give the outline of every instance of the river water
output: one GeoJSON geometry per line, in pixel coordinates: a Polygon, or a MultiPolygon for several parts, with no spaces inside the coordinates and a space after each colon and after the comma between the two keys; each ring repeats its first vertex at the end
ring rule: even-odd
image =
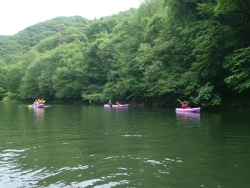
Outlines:
{"type": "Polygon", "coordinates": [[[116,187],[126,187],[133,188],[137,187],[184,188],[250,188],[250,114],[242,112],[207,112],[203,111],[199,114],[176,114],[174,110],[170,110],[154,108],[144,108],[112,109],[101,106],[61,105],[52,105],[46,104],[44,109],[37,109],[29,108],[28,104],[8,103],[0,103],[0,188],[33,187],[89,187],[103,188],[116,187]]]}

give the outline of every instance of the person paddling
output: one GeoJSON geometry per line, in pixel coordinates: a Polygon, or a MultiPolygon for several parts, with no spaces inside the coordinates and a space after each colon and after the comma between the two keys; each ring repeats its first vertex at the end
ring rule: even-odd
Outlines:
{"type": "Polygon", "coordinates": [[[120,104],[118,100],[116,103],[116,105],[118,105],[119,107],[120,104]]]}
{"type": "Polygon", "coordinates": [[[182,109],[186,109],[190,108],[185,100],[182,105],[182,109]]]}
{"type": "Polygon", "coordinates": [[[37,98],[33,104],[34,105],[32,106],[37,105],[37,98]]]}
{"type": "Polygon", "coordinates": [[[111,107],[112,105],[112,103],[110,99],[108,103],[111,107]]]}
{"type": "Polygon", "coordinates": [[[38,99],[37,105],[38,105],[42,104],[42,100],[38,99]]]}

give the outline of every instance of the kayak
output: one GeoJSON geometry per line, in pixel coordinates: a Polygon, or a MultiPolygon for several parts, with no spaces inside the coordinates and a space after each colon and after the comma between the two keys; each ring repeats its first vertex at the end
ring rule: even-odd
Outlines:
{"type": "MultiPolygon", "coordinates": [[[[112,105],[113,108],[114,107],[121,107],[125,108],[129,107],[129,104],[125,104],[121,105],[112,105]]],[[[111,105],[108,104],[104,104],[104,107],[110,107],[111,105]]]]}
{"type": "Polygon", "coordinates": [[[44,104],[39,104],[41,105],[32,105],[33,108],[44,108],[44,104]]]}
{"type": "Polygon", "coordinates": [[[199,113],[201,109],[202,108],[198,107],[196,108],[187,108],[189,109],[176,108],[176,112],[194,112],[199,113]]]}
{"type": "Polygon", "coordinates": [[[44,104],[39,104],[41,105],[36,105],[37,108],[43,108],[44,106],[44,104]]]}
{"type": "MultiPolygon", "coordinates": [[[[112,108],[113,107],[117,107],[120,108],[118,107],[123,108],[128,108],[129,106],[129,104],[124,104],[122,105],[112,105],[112,108]]],[[[111,107],[111,105],[107,104],[104,104],[104,107],[111,107]]]]}

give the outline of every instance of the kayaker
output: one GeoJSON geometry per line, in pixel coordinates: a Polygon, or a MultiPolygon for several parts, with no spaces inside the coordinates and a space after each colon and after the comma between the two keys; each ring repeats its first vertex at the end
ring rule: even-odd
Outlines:
{"type": "Polygon", "coordinates": [[[32,106],[37,105],[37,98],[33,104],[34,105],[32,106]]]}
{"type": "Polygon", "coordinates": [[[110,105],[111,108],[112,106],[112,102],[113,101],[109,100],[108,105],[110,105]]]}
{"type": "Polygon", "coordinates": [[[112,105],[112,103],[110,99],[108,103],[110,105],[112,105]]]}
{"type": "Polygon", "coordinates": [[[182,109],[186,109],[190,108],[185,100],[182,105],[182,109]]]}
{"type": "Polygon", "coordinates": [[[117,100],[116,105],[120,105],[119,100],[118,102],[117,100]]]}
{"type": "Polygon", "coordinates": [[[38,99],[37,105],[38,105],[42,104],[42,100],[38,99]]]}

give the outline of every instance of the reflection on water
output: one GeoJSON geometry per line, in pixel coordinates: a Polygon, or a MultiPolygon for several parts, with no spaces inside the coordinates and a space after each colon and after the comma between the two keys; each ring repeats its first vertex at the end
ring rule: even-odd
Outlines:
{"type": "Polygon", "coordinates": [[[116,112],[123,111],[128,111],[129,109],[130,108],[126,108],[118,107],[120,108],[115,107],[111,108],[113,107],[104,107],[104,110],[107,111],[118,111],[116,112]]]}
{"type": "Polygon", "coordinates": [[[41,123],[42,123],[44,119],[45,109],[43,108],[35,108],[34,110],[34,114],[36,118],[36,122],[41,123]]]}
{"type": "Polygon", "coordinates": [[[177,124],[184,125],[182,126],[189,127],[199,127],[200,125],[200,121],[201,113],[187,112],[176,112],[177,124]]]}
{"type": "Polygon", "coordinates": [[[29,109],[31,112],[32,110],[35,118],[35,120],[34,118],[35,122],[40,123],[42,123],[44,119],[45,109],[46,108],[38,108],[30,107],[29,105],[29,109]]]}

